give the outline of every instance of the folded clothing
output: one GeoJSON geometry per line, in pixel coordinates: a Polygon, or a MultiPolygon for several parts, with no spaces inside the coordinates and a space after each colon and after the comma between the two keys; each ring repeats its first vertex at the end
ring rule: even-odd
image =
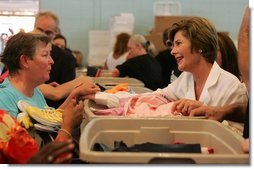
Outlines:
{"type": "Polygon", "coordinates": [[[104,144],[100,143],[95,143],[94,147],[93,148],[94,151],[103,151],[122,152],[154,152],[169,153],[167,152],[174,153],[201,153],[201,148],[200,144],[159,144],[148,142],[140,144],[136,144],[132,146],[128,147],[123,141],[115,141],[114,144],[114,149],[111,149],[104,144]]]}

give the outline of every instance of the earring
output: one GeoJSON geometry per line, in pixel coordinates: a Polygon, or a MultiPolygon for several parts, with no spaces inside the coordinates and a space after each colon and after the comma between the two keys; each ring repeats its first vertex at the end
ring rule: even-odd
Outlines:
{"type": "Polygon", "coordinates": [[[200,48],[198,51],[201,55],[202,51],[200,48]]]}

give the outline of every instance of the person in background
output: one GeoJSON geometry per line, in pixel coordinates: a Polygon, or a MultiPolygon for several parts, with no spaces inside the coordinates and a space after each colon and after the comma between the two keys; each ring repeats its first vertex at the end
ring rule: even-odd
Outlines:
{"type": "Polygon", "coordinates": [[[54,38],[53,39],[53,44],[64,50],[68,51],[68,52],[72,53],[72,54],[75,59],[76,63],[75,62],[76,67],[79,67],[81,61],[79,60],[78,59],[78,58],[75,52],[71,50],[71,49],[67,47],[67,41],[65,37],[61,34],[56,34],[54,38]]]}
{"type": "Polygon", "coordinates": [[[145,85],[148,88],[154,90],[161,87],[162,83],[161,70],[161,68],[159,64],[154,57],[149,54],[148,51],[150,51],[150,42],[146,40],[144,36],[139,34],[138,34],[131,36],[131,37],[128,42],[128,45],[129,53],[127,57],[127,61],[120,65],[116,66],[112,73],[113,78],[114,77],[124,77],[126,76],[138,79],[142,81],[145,85]]]}
{"type": "MultiPolygon", "coordinates": [[[[52,49],[50,54],[54,62],[54,63],[50,72],[50,78],[44,83],[50,83],[55,82],[59,84],[63,84],[64,83],[72,80],[75,79],[76,75],[76,71],[75,60],[74,56],[69,52],[65,50],[60,49],[60,48],[54,45],[52,45],[52,49]]],[[[40,31],[44,33],[53,41],[54,37],[58,33],[59,21],[58,17],[53,13],[49,11],[45,11],[47,12],[41,12],[36,15],[34,29],[40,31]]],[[[50,107],[58,108],[56,107],[58,107],[63,103],[66,98],[57,101],[53,101],[47,98],[47,102],[50,107]]]]}
{"type": "Polygon", "coordinates": [[[238,64],[238,56],[237,50],[234,43],[230,37],[226,34],[224,33],[218,32],[218,38],[219,48],[217,57],[216,61],[220,67],[229,72],[233,74],[240,80],[241,80],[241,75],[240,70],[238,64]]]}
{"type": "MultiPolygon", "coordinates": [[[[249,101],[246,107],[246,104],[238,104],[240,103],[223,106],[207,106],[205,105],[191,111],[189,115],[192,116],[198,116],[202,115],[207,117],[209,119],[218,120],[216,121],[230,120],[238,122],[244,122],[244,125],[243,136],[246,140],[244,141],[242,145],[243,149],[244,152],[248,153],[249,151],[249,101]]],[[[250,9],[247,7],[244,12],[244,13],[241,25],[239,32],[238,41],[238,56],[239,66],[241,73],[241,77],[246,86],[247,86],[248,90],[250,90],[249,82],[250,62],[249,63],[250,57],[250,50],[249,46],[250,42],[249,32],[250,14],[250,9]]]]}
{"type": "Polygon", "coordinates": [[[154,57],[156,57],[157,53],[157,52],[156,48],[153,42],[151,41],[147,41],[148,48],[146,49],[148,54],[154,57]]]}
{"type": "Polygon", "coordinates": [[[127,45],[130,38],[130,35],[127,33],[123,33],[125,32],[118,34],[116,38],[116,41],[114,45],[113,51],[108,55],[104,64],[103,70],[104,69],[113,70],[116,66],[121,64],[125,62],[127,58],[128,52],[128,47],[127,45]]]}
{"type": "Polygon", "coordinates": [[[65,50],[67,45],[67,41],[65,37],[64,36],[60,34],[56,34],[54,38],[53,39],[53,44],[59,47],[60,48],[65,50]]]}
{"type": "Polygon", "coordinates": [[[168,28],[164,30],[163,35],[163,44],[165,45],[166,49],[162,51],[161,50],[155,58],[160,63],[162,70],[162,77],[163,83],[162,88],[166,87],[167,86],[175,80],[181,73],[182,72],[178,70],[177,62],[174,56],[170,53],[171,51],[170,46],[170,42],[168,39],[168,32],[169,28],[168,28]]]}
{"type": "MultiPolygon", "coordinates": [[[[72,53],[76,60],[76,67],[81,68],[82,66],[82,59],[84,58],[84,57],[81,51],[77,50],[72,50],[72,53]]],[[[87,63],[83,63],[85,64],[83,66],[86,67],[87,67],[87,63]]]]}
{"type": "MultiPolygon", "coordinates": [[[[9,75],[0,86],[0,109],[7,111],[11,115],[15,118],[18,118],[19,110],[17,106],[18,101],[22,100],[33,106],[44,109],[48,106],[43,95],[37,87],[49,79],[49,75],[51,70],[51,66],[54,62],[50,55],[51,45],[51,39],[47,36],[41,33],[34,33],[19,33],[15,35],[8,40],[4,51],[2,54],[2,60],[9,72],[9,75]]],[[[78,128],[82,120],[84,109],[84,102],[77,99],[80,97],[76,92],[72,92],[65,101],[59,108],[63,110],[63,120],[61,128],[56,137],[56,139],[62,138],[67,139],[72,137],[72,131],[76,128],[78,128]]],[[[82,87],[84,85],[86,90],[82,90],[82,93],[78,93],[81,95],[91,94],[100,90],[94,83],[87,83],[78,87],[82,87]]]]}

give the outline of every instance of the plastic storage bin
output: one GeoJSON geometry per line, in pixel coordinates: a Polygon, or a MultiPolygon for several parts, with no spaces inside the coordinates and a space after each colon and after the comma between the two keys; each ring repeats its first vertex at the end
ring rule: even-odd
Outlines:
{"type": "MultiPolygon", "coordinates": [[[[85,106],[84,107],[85,112],[83,120],[81,126],[81,131],[87,124],[87,123],[93,119],[98,118],[132,118],[139,118],[137,117],[130,117],[122,116],[104,115],[98,115],[94,114],[91,108],[96,109],[107,109],[108,107],[104,105],[100,105],[95,103],[94,101],[86,99],[84,103],[85,106]]],[[[139,93],[149,92],[150,89],[139,87],[132,87],[132,88],[137,91],[134,92],[139,93]]],[[[178,118],[193,119],[191,118],[198,119],[203,119],[206,117],[202,116],[195,116],[197,117],[182,116],[180,117],[178,116],[174,117],[169,117],[172,118],[178,118]]],[[[144,118],[155,118],[153,117],[141,117],[144,118]]],[[[155,117],[158,118],[168,118],[166,117],[155,117]]]]}
{"type": "MultiPolygon", "coordinates": [[[[140,94],[148,92],[154,92],[150,89],[145,87],[137,86],[129,86],[130,90],[134,92],[135,93],[140,94]]],[[[110,89],[113,87],[111,86],[105,86],[101,85],[104,87],[106,88],[104,89],[110,89]]]]}
{"type": "Polygon", "coordinates": [[[133,78],[129,78],[115,77],[93,77],[93,81],[96,83],[98,83],[105,86],[114,86],[120,83],[128,83],[130,87],[131,86],[135,86],[144,87],[144,83],[141,81],[137,79],[133,78]]]}
{"type": "MultiPolygon", "coordinates": [[[[93,107],[91,108],[100,109],[107,109],[107,106],[101,105],[96,104],[94,101],[90,100],[87,99],[86,101],[85,99],[84,106],[85,104],[84,109],[85,111],[84,118],[81,125],[81,129],[83,129],[86,124],[90,121],[95,118],[102,118],[115,117],[113,116],[95,115],[90,108],[93,107]]],[[[149,89],[144,87],[132,86],[131,89],[136,93],[140,94],[143,93],[149,92],[153,91],[149,89]]],[[[105,86],[106,89],[110,89],[112,87],[108,86],[105,86]]],[[[124,116],[114,116],[117,117],[121,118],[124,116]]]]}
{"type": "Polygon", "coordinates": [[[109,70],[101,69],[100,77],[112,77],[112,72],[114,71],[109,70]]]}
{"type": "Polygon", "coordinates": [[[200,164],[249,164],[249,155],[242,152],[241,145],[243,138],[222,125],[222,124],[216,121],[203,119],[158,119],[154,118],[142,119],[116,118],[110,118],[104,119],[100,117],[89,122],[82,132],[80,140],[80,159],[90,163],[149,163],[153,162],[174,163],[181,163],[191,161],[200,164]],[[122,152],[101,152],[91,151],[95,143],[102,143],[113,148],[114,141],[124,141],[129,146],[136,144],[148,142],[163,144],[170,144],[175,142],[194,143],[199,143],[203,147],[210,147],[214,148],[214,154],[178,153],[164,153],[122,152]]]}

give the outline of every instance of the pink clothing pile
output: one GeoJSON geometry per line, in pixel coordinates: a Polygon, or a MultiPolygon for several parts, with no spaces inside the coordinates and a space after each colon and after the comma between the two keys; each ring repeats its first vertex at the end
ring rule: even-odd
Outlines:
{"type": "Polygon", "coordinates": [[[139,95],[127,98],[124,98],[120,99],[119,106],[115,108],[106,109],[100,110],[94,112],[95,115],[106,115],[121,116],[142,117],[162,117],[166,116],[167,117],[178,116],[182,116],[180,113],[172,112],[171,107],[172,109],[173,102],[164,96],[160,94],[150,94],[146,95],[139,95]]]}

